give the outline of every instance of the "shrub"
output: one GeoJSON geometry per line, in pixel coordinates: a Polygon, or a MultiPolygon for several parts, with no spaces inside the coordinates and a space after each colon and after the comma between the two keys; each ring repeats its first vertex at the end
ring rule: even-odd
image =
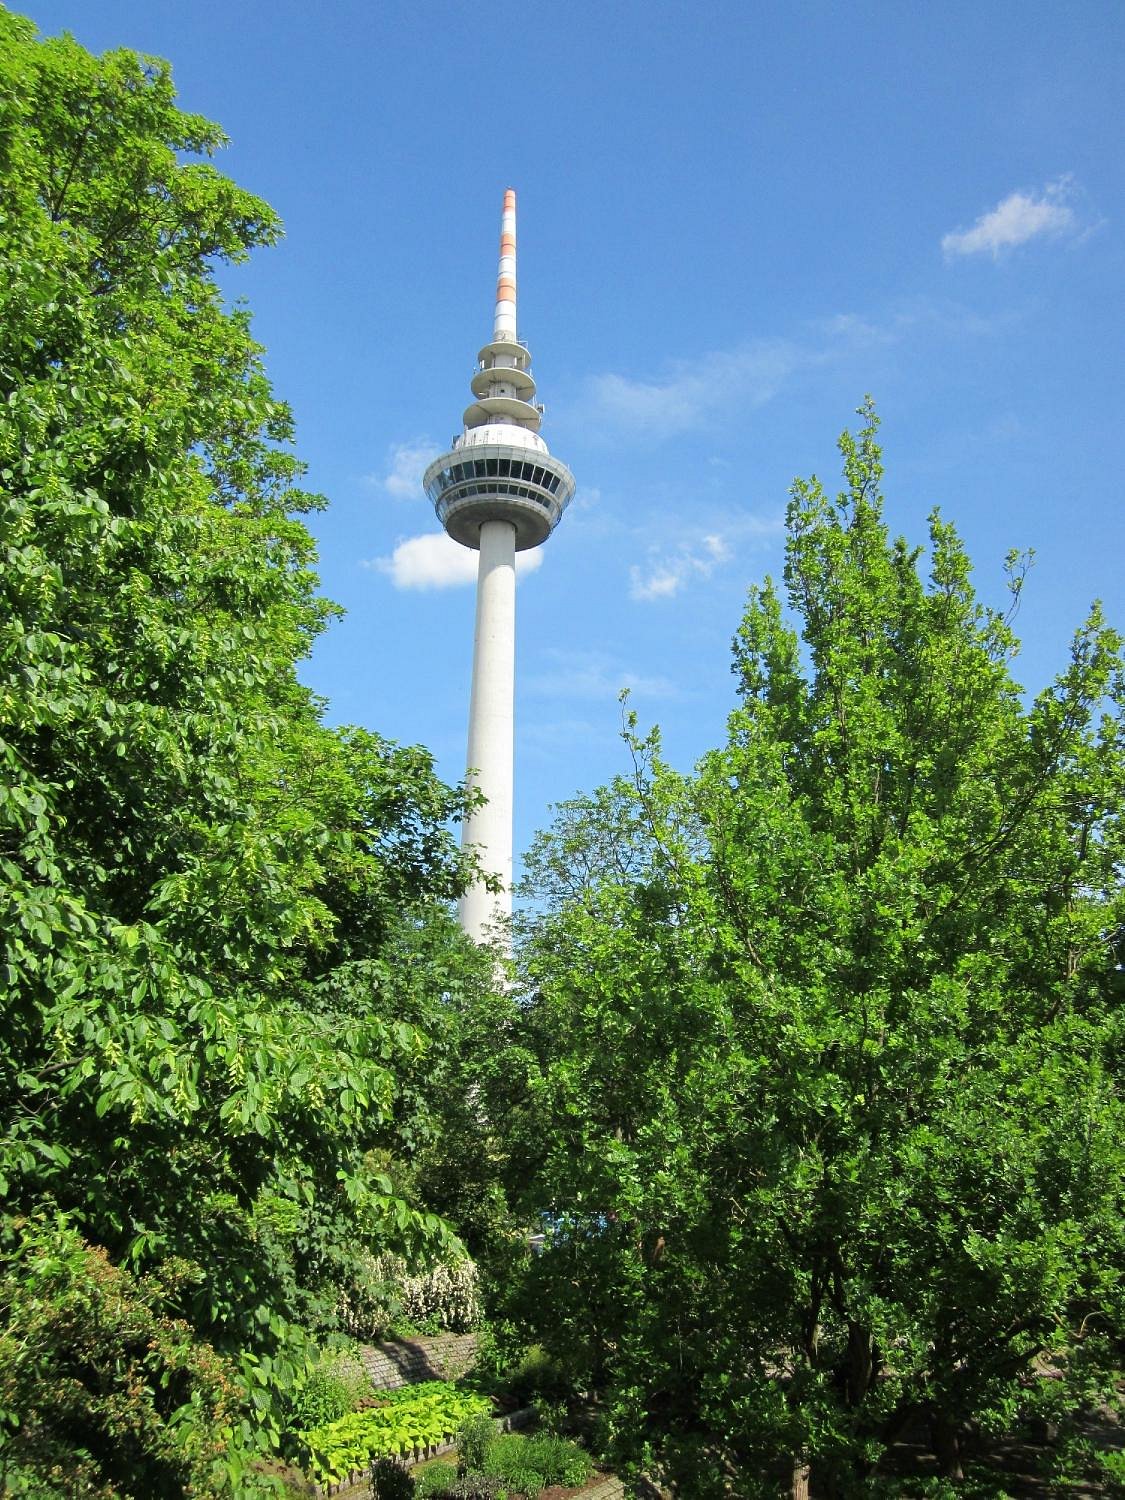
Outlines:
{"type": "Polygon", "coordinates": [[[508,1488],[528,1493],[524,1481],[533,1477],[540,1478],[539,1488],[553,1484],[574,1487],[584,1484],[594,1470],[591,1459],[577,1444],[549,1435],[522,1436],[517,1434],[507,1434],[493,1438],[488,1445],[484,1465],[484,1472],[503,1481],[508,1488]]]}
{"type": "Polygon", "coordinates": [[[417,1477],[415,1484],[415,1493],[419,1500],[426,1500],[433,1496],[444,1496],[450,1493],[458,1480],[458,1473],[455,1465],[442,1461],[437,1461],[426,1466],[417,1477]]]}
{"type": "Polygon", "coordinates": [[[461,1474],[479,1474],[485,1472],[488,1453],[496,1441],[495,1428],[490,1418],[483,1412],[472,1417],[462,1425],[457,1435],[457,1442],[459,1458],[459,1470],[461,1474]]]}
{"type": "Polygon", "coordinates": [[[389,1332],[395,1324],[458,1332],[468,1332],[479,1323],[482,1311],[478,1269],[469,1257],[436,1261],[420,1272],[415,1272],[404,1258],[391,1254],[361,1256],[350,1286],[341,1298],[339,1313],[343,1328],[355,1338],[375,1338],[389,1332]]]}
{"type": "Polygon", "coordinates": [[[354,1409],[351,1394],[346,1383],[329,1368],[316,1367],[295,1394],[292,1405],[290,1425],[294,1430],[313,1428],[338,1420],[354,1409]]]}
{"type": "Polygon", "coordinates": [[[505,1375],[504,1384],[513,1397],[522,1405],[528,1404],[538,1398],[553,1400],[561,1398],[566,1392],[566,1380],[560,1365],[537,1344],[528,1348],[517,1365],[505,1375]]]}
{"type": "Polygon", "coordinates": [[[375,1460],[371,1467],[371,1490],[372,1500],[410,1500],[415,1491],[415,1482],[400,1462],[391,1458],[383,1457],[375,1460]]]}
{"type": "Polygon", "coordinates": [[[288,1427],[291,1432],[313,1429],[335,1421],[356,1410],[361,1400],[371,1395],[373,1388],[367,1374],[355,1360],[343,1355],[324,1358],[311,1370],[292,1396],[288,1427]]]}
{"type": "Polygon", "coordinates": [[[163,1316],[159,1311],[161,1288],[112,1264],[103,1249],[88,1246],[62,1219],[14,1224],[22,1239],[0,1259],[0,1410],[10,1417],[0,1438],[4,1492],[44,1500],[51,1495],[144,1496],[247,1494],[255,1483],[245,1436],[246,1394],[232,1365],[198,1339],[186,1323],[163,1316]]]}
{"type": "Polygon", "coordinates": [[[477,1473],[460,1475],[448,1493],[451,1500],[498,1500],[502,1490],[501,1481],[494,1477],[477,1473]]]}
{"type": "Polygon", "coordinates": [[[536,1435],[528,1440],[527,1463],[546,1474],[548,1484],[558,1484],[568,1487],[576,1487],[585,1483],[593,1472],[593,1463],[589,1455],[575,1443],[550,1435],[536,1435]]]}
{"type": "Polygon", "coordinates": [[[545,1479],[543,1475],[531,1469],[513,1469],[504,1482],[510,1490],[523,1494],[527,1500],[536,1500],[545,1485],[545,1479]]]}

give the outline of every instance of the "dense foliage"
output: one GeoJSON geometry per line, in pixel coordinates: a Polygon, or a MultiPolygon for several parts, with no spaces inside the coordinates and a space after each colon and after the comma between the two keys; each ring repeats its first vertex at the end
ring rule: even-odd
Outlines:
{"type": "Polygon", "coordinates": [[[188,1492],[202,1494],[247,1480],[253,1445],[242,1431],[243,1396],[235,1367],[201,1342],[185,1322],[160,1312],[179,1268],[166,1262],[161,1277],[139,1279],[111,1263],[103,1250],[89,1248],[65,1223],[17,1224],[18,1246],[9,1246],[7,1273],[0,1285],[0,1409],[7,1422],[23,1421],[19,1440],[0,1449],[0,1494],[112,1496],[118,1492],[164,1498],[188,1492]]]}
{"type": "MultiPolygon", "coordinates": [[[[67,1272],[39,1334],[67,1342],[71,1301],[113,1281],[167,1338],[198,1337],[226,1354],[258,1424],[247,1444],[278,1434],[277,1393],[299,1376],[304,1358],[296,1328],[331,1330],[364,1253],[405,1252],[449,1238],[419,1175],[444,1127],[417,1084],[448,1048],[470,1065],[460,1018],[488,982],[487,967],[459,936],[446,907],[466,877],[448,825],[463,813],[463,797],[436,781],[429,756],[361,730],[330,730],[295,670],[333,610],[317,595],[313,542],[299,515],[320,502],[301,490],[289,411],[272,395],[245,312],[224,307],[213,271],[278,238],[276,216],[209,164],[224,136],[212,123],[177,109],[167,65],[123,51],[94,58],[69,38],[39,41],[31,24],[0,8],[0,893],[0,1180],[9,1230],[0,1277],[9,1322],[17,1318],[29,1247],[57,1239],[67,1272]]],[[[3,1438],[14,1463],[51,1446],[55,1410],[84,1401],[85,1474],[108,1494],[165,1493],[111,1467],[117,1438],[96,1362],[42,1355],[19,1365],[19,1399],[4,1403],[3,1438]]],[[[136,1401],[131,1421],[157,1445],[157,1409],[184,1435],[202,1399],[178,1377],[153,1390],[124,1377],[135,1355],[122,1347],[116,1402],[136,1401]]],[[[233,1463],[207,1483],[242,1485],[233,1463]]]]}
{"type": "MultiPolygon", "coordinates": [[[[752,590],[733,653],[739,695],[726,742],[685,779],[661,764],[658,740],[630,734],[636,777],[569,807],[531,858],[531,887],[543,903],[524,952],[542,1066],[523,1149],[535,1163],[526,1200],[554,1225],[545,1253],[530,1266],[523,1316],[600,1402],[620,1458],[661,1465],[691,1493],[770,1494],[814,1482],[824,1494],[869,1494],[886,1482],[899,1438],[928,1441],[948,1481],[963,1472],[966,1438],[1008,1431],[1035,1411],[1061,1424],[1106,1386],[1122,1324],[1124,1114],[1120,1098],[1123,754],[1121,645],[1096,608],[1075,638],[1066,672],[1030,702],[1010,676],[1016,645],[1008,619],[978,602],[956,533],[935,513],[924,579],[921,552],[889,537],[883,517],[875,417],[866,407],[863,432],[841,439],[846,487],[835,500],[815,481],[796,485],[789,510],[784,602],[771,583],[752,590]]],[[[1024,575],[1011,559],[1013,599],[1024,575]]]]}

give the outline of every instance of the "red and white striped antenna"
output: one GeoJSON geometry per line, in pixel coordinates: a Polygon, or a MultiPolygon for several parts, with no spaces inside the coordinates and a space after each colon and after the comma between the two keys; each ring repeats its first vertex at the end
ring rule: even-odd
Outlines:
{"type": "Polygon", "coordinates": [[[516,342],[517,335],[516,312],[516,195],[514,189],[508,188],[504,195],[501,225],[499,260],[493,333],[493,342],[516,342]]]}

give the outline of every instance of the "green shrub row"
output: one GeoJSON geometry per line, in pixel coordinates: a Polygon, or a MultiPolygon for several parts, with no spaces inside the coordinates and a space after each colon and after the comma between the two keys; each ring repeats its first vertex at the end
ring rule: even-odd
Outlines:
{"type": "Polygon", "coordinates": [[[364,1399],[373,1395],[372,1383],[355,1356],[339,1355],[324,1357],[296,1387],[290,1399],[290,1412],[287,1426],[290,1431],[299,1432],[316,1428],[337,1420],[354,1411],[364,1399]]]}
{"type": "Polygon", "coordinates": [[[506,1494],[518,1493],[532,1500],[549,1484],[575,1488],[586,1484],[593,1472],[593,1464],[588,1454],[574,1443],[546,1434],[527,1437],[517,1434],[491,1436],[474,1461],[466,1457],[466,1450],[474,1448],[472,1442],[460,1442],[461,1465],[471,1473],[460,1477],[452,1464],[436,1463],[426,1467],[415,1482],[415,1500],[465,1500],[466,1479],[475,1483],[479,1491],[506,1494]],[[478,1465],[482,1473],[471,1472],[478,1465]]]}
{"type": "Polygon", "coordinates": [[[586,1482],[593,1471],[593,1464],[588,1454],[574,1443],[548,1434],[525,1436],[517,1434],[506,1434],[495,1437],[488,1445],[483,1468],[485,1474],[501,1479],[508,1489],[532,1496],[548,1485],[578,1487],[586,1482]]]}
{"type": "Polygon", "coordinates": [[[415,1482],[415,1500],[428,1500],[432,1497],[448,1495],[456,1484],[458,1479],[457,1467],[451,1463],[439,1460],[425,1466],[417,1476],[415,1482]]]}
{"type": "Polygon", "coordinates": [[[395,1392],[377,1393],[385,1403],[299,1433],[300,1460],[308,1476],[322,1483],[338,1481],[353,1471],[367,1469],[375,1458],[400,1456],[449,1440],[465,1421],[489,1408],[488,1400],[478,1395],[461,1391],[447,1382],[427,1382],[395,1392]]]}

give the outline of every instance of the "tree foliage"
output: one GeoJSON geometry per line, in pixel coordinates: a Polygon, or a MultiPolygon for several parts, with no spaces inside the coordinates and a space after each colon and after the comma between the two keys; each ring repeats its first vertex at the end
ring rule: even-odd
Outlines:
{"type": "MultiPolygon", "coordinates": [[[[956,532],[934,512],[927,556],[887,534],[874,412],[865,406],[863,431],[840,439],[846,488],[832,499],[816,480],[795,485],[788,514],[784,596],[771,582],[753,589],[733,649],[739,695],[726,742],[685,779],[661,763],[658,738],[629,732],[637,776],[567,810],[560,832],[541,841],[530,875],[548,898],[524,950],[541,1065],[532,1135],[542,1167],[530,1197],[556,1224],[547,1251],[529,1270],[524,1317],[601,1397],[620,1456],[660,1464],[692,1493],[769,1494],[814,1479],[824,1494],[874,1494],[893,1468],[896,1441],[923,1433],[948,1479],[962,1473],[966,1435],[1007,1431],[1038,1405],[1058,1418],[1094,1396],[1122,1325],[1122,1150],[1120,974],[1123,773],[1121,644],[1096,607],[1075,637],[1066,671],[1030,702],[1013,681],[1011,619],[978,601],[956,532]],[[566,887],[556,876],[574,839],[588,848],[633,827],[632,851],[566,887]],[[1048,1357],[1059,1379],[1036,1377],[1048,1357]]],[[[1013,602],[1022,591],[1023,567],[1008,559],[1013,602]]]]}
{"type": "MultiPolygon", "coordinates": [[[[446,908],[466,878],[448,826],[463,813],[463,796],[437,781],[429,756],[361,730],[330,731],[295,669],[334,610],[318,595],[313,540],[299,516],[321,502],[301,489],[289,409],[273,395],[245,312],[223,304],[214,270],[278,239],[276,215],[210,164],[224,137],[215,124],[177,109],[168,65],[124,51],[93,57],[69,38],[39,41],[31,24],[0,8],[0,884],[0,1183],[8,1213],[34,1236],[59,1216],[122,1276],[181,1265],[154,1317],[177,1315],[232,1357],[269,1433],[272,1393],[295,1375],[290,1324],[327,1329],[357,1256],[373,1250],[413,1251],[450,1233],[422,1199],[380,1166],[438,1130],[423,1098],[402,1085],[453,1034],[440,1000],[485,988],[488,970],[458,937],[446,908]]],[[[27,1407],[6,1411],[9,1444],[36,1443],[27,1407]]],[[[15,1249],[5,1274],[21,1276],[15,1249]]]]}

